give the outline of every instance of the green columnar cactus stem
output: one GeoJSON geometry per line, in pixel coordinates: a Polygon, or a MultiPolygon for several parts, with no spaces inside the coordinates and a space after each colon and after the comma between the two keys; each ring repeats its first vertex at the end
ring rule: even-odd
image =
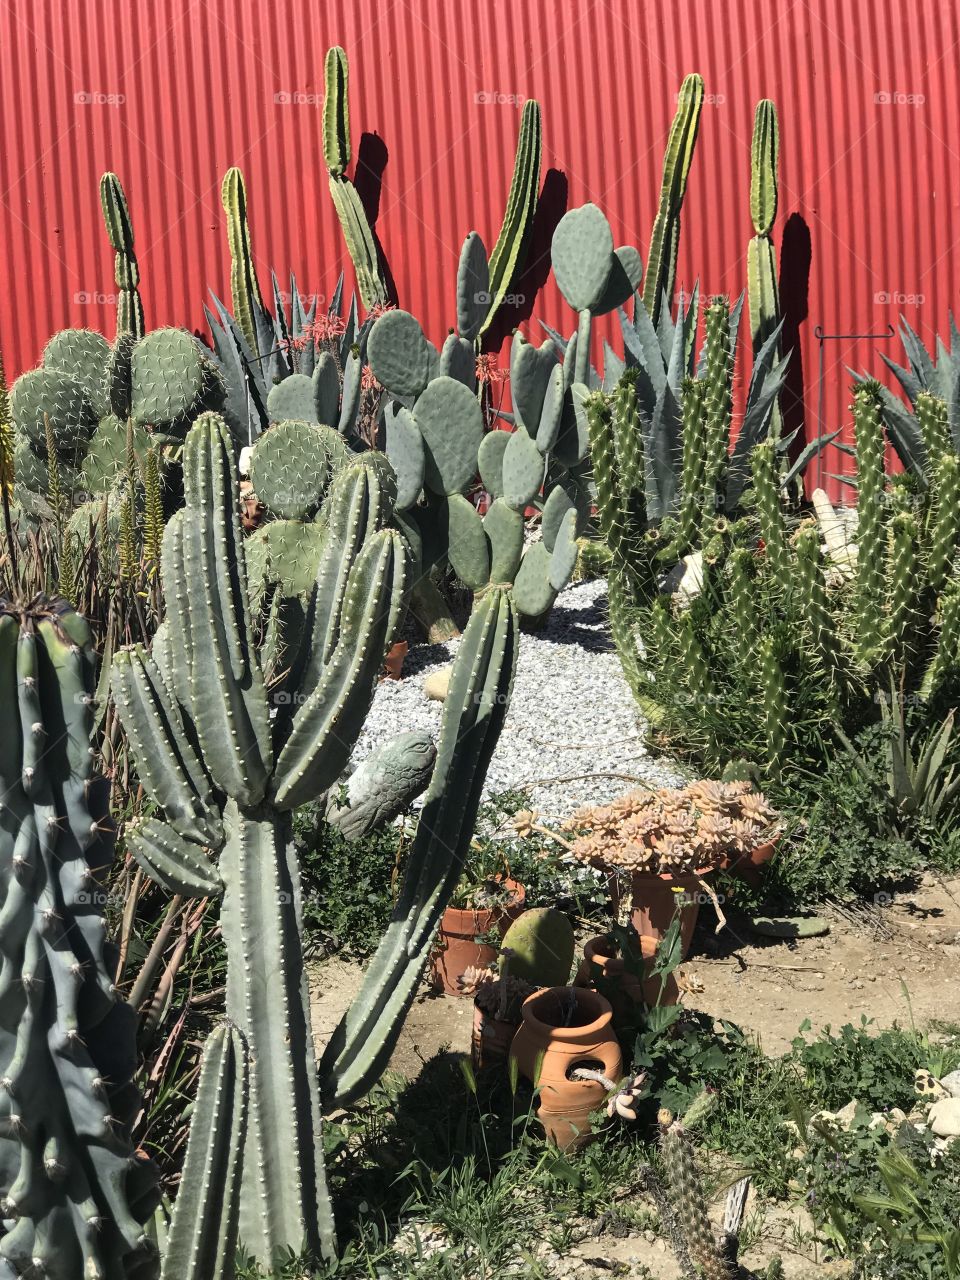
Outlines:
{"type": "Polygon", "coordinates": [[[39,597],[23,608],[0,600],[0,705],[10,720],[0,738],[0,894],[4,905],[0,939],[0,1207],[5,1226],[0,1239],[0,1274],[62,1280],[101,1276],[103,1280],[145,1280],[156,1275],[158,1259],[142,1225],[154,1212],[155,1180],[151,1166],[135,1156],[130,1132],[141,1102],[134,1081],[137,1062],[134,1013],[114,989],[104,935],[104,880],[113,858],[113,828],[108,809],[109,786],[94,774],[91,749],[95,679],[92,639],[86,624],[67,604],[39,597]]]}
{"type": "Polygon", "coordinates": [[[948,406],[942,398],[927,391],[920,391],[917,395],[914,407],[917,422],[928,456],[931,469],[935,468],[941,456],[952,449],[952,441],[949,422],[948,406]]]}
{"type": "Polygon", "coordinates": [[[833,673],[836,669],[839,655],[838,642],[833,617],[829,605],[821,560],[819,530],[815,521],[802,524],[793,539],[796,553],[796,588],[801,622],[806,629],[811,649],[827,671],[833,673]]]}
{"type": "Polygon", "coordinates": [[[357,284],[364,307],[369,310],[388,301],[389,293],[380,265],[378,247],[361,201],[354,185],[344,172],[350,161],[350,142],[348,88],[349,75],[346,54],[341,47],[333,47],[328,51],[325,63],[324,150],[331,194],[357,278],[357,284]]]}
{"type": "Polygon", "coordinates": [[[115,253],[115,281],[119,290],[117,309],[117,335],[130,335],[137,339],[144,336],[146,330],[143,307],[138,288],[140,277],[134,250],[134,236],[124,193],[119,178],[109,171],[102,176],[100,182],[101,207],[109,241],[115,253]]]}
{"type": "Polygon", "coordinates": [[[144,558],[148,569],[152,574],[159,571],[164,523],[161,490],[161,483],[158,454],[155,448],[149,447],[144,455],[143,470],[144,502],[144,531],[143,542],[144,558]]]}
{"type": "Polygon", "coordinates": [[[626,376],[619,381],[614,396],[613,424],[617,467],[625,525],[625,531],[629,544],[638,545],[646,530],[645,472],[643,446],[635,382],[626,376]]]}
{"type": "Polygon", "coordinates": [[[753,556],[747,548],[739,547],[732,551],[728,561],[729,586],[728,590],[731,609],[735,623],[736,635],[730,638],[747,663],[755,656],[759,640],[759,632],[757,620],[757,604],[753,584],[753,556]]]}
{"type": "Polygon", "coordinates": [[[646,684],[639,658],[632,594],[621,571],[612,566],[608,573],[608,610],[611,633],[625,677],[635,696],[639,695],[641,688],[646,684]]]}
{"type": "Polygon", "coordinates": [[[855,606],[858,654],[863,661],[871,666],[881,655],[884,587],[883,564],[886,538],[883,513],[884,467],[884,437],[881,422],[881,392],[878,384],[869,382],[860,385],[855,389],[853,406],[857,459],[857,546],[857,588],[855,606]]]}
{"type": "Polygon", "coordinates": [[[780,498],[777,469],[777,457],[774,443],[768,439],[757,445],[752,452],[750,462],[757,504],[761,533],[765,546],[765,555],[772,573],[779,579],[785,573],[787,565],[786,542],[783,514],[780,498]]]}
{"type": "Polygon", "coordinates": [[[927,667],[921,686],[923,696],[928,697],[935,692],[944,678],[951,674],[955,676],[960,670],[960,582],[950,581],[939,601],[940,629],[935,652],[927,667]]]}
{"type": "Polygon", "coordinates": [[[704,1280],[731,1280],[731,1272],[715,1240],[692,1147],[683,1124],[671,1118],[669,1112],[660,1112],[660,1146],[667,1178],[670,1204],[690,1260],[704,1280]]]}
{"type": "Polygon", "coordinates": [[[779,775],[786,745],[787,716],[788,712],[784,676],[781,663],[779,637],[769,633],[762,637],[759,644],[760,674],[763,699],[762,711],[766,741],[768,765],[770,772],[775,777],[779,775]]]}
{"type": "Polygon", "coordinates": [[[704,81],[697,73],[685,77],[678,95],[678,108],[671,128],[664,160],[658,210],[652,232],[643,287],[643,303],[654,324],[658,323],[664,296],[672,299],[680,233],[680,215],[696,140],[704,97],[704,81]]]}
{"type": "Polygon", "coordinates": [[[681,614],[677,620],[680,659],[683,667],[684,678],[691,695],[695,701],[708,702],[714,697],[715,690],[710,671],[710,663],[698,636],[689,609],[681,614]]]}
{"type": "Polygon", "coordinates": [[[889,622],[889,640],[894,658],[898,666],[906,665],[910,658],[919,618],[920,594],[920,569],[918,557],[918,531],[916,518],[910,512],[898,512],[891,521],[891,530],[889,622]]]}
{"type": "Polygon", "coordinates": [[[323,112],[323,142],[325,163],[330,174],[339,178],[350,163],[351,149],[349,115],[348,78],[348,64],[345,51],[338,45],[327,50],[325,61],[325,94],[323,112]]]}
{"type": "Polygon", "coordinates": [[[541,107],[533,98],[524,103],[520,122],[514,170],[501,229],[489,259],[489,308],[477,336],[481,336],[491,323],[522,263],[531,232],[538,198],[542,145],[541,107]]]}
{"type": "Polygon", "coordinates": [[[705,505],[703,492],[705,459],[704,401],[705,386],[701,381],[689,378],[682,383],[682,442],[681,503],[679,518],[679,528],[676,552],[681,555],[693,544],[705,505]]]}
{"type": "Polygon", "coordinates": [[[614,558],[614,563],[622,566],[626,561],[626,520],[621,499],[612,412],[609,400],[602,392],[596,392],[586,402],[591,455],[597,492],[597,514],[600,530],[614,558]]]}
{"type": "Polygon", "coordinates": [[[731,344],[729,299],[715,296],[706,307],[705,328],[706,366],[705,370],[704,419],[705,443],[703,521],[712,520],[722,505],[723,482],[727,465],[732,405],[733,354],[731,344]]]}
{"type": "Polygon", "coordinates": [[[928,525],[929,536],[928,573],[930,585],[934,592],[942,591],[953,564],[956,560],[960,546],[960,455],[946,451],[941,454],[934,473],[934,506],[928,525]]]}
{"type": "Polygon", "coordinates": [[[227,172],[222,183],[221,198],[227,217],[228,242],[231,256],[231,294],[234,314],[245,338],[255,356],[268,354],[259,348],[254,310],[263,310],[263,301],[252,256],[245,184],[240,168],[232,167],[227,172]]]}
{"type": "Polygon", "coordinates": [[[757,353],[776,328],[780,317],[775,255],[771,238],[771,232],[777,209],[777,173],[779,154],[779,133],[776,109],[772,101],[763,99],[756,106],[751,154],[750,206],[755,235],[748,245],[748,298],[753,351],[757,353]]]}

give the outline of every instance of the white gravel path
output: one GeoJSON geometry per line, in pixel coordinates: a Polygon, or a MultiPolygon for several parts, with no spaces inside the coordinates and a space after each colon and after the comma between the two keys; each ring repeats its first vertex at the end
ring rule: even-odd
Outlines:
{"type": "MultiPolygon", "coordinates": [[[[564,817],[581,804],[605,801],[636,785],[675,785],[683,779],[668,762],[651,757],[645,744],[645,726],[625,681],[609,635],[606,614],[606,583],[599,579],[568,587],[558,598],[545,629],[521,635],[517,677],[506,723],[487,775],[485,796],[529,785],[530,806],[551,819],[564,817]]],[[[411,648],[401,681],[381,681],[354,756],[357,763],[382,742],[403,730],[422,729],[438,735],[442,704],[425,698],[422,681],[432,671],[450,662],[456,651],[455,643],[411,648]]]]}

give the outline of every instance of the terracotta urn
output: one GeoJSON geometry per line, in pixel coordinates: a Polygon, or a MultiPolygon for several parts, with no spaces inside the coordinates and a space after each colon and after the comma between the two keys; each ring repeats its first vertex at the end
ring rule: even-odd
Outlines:
{"type": "Polygon", "coordinates": [[[657,944],[655,939],[641,935],[639,940],[644,961],[645,976],[641,978],[627,970],[625,962],[610,935],[599,935],[589,940],[584,946],[583,959],[576,974],[575,985],[585,987],[594,986],[598,978],[616,983],[615,994],[608,996],[614,1012],[614,1023],[630,1020],[634,1005],[675,1005],[679,999],[679,988],[674,973],[666,976],[661,995],[661,978],[657,975],[651,975],[657,944]]]}
{"type": "Polygon", "coordinates": [[[475,1000],[471,1044],[471,1054],[474,1067],[478,1071],[500,1066],[507,1060],[512,1041],[517,1029],[515,1023],[500,1019],[480,1008],[475,1000]]]}
{"type": "Polygon", "coordinates": [[[593,1068],[617,1084],[622,1074],[622,1057],[613,1026],[613,1012],[609,1002],[593,990],[571,987],[552,987],[531,994],[523,1004],[521,1025],[514,1037],[510,1052],[519,1070],[539,1091],[538,1115],[549,1140],[565,1151],[581,1146],[591,1139],[590,1114],[602,1105],[608,1090],[599,1081],[574,1079],[572,1073],[576,1067],[593,1068]]]}
{"type": "Polygon", "coordinates": [[[680,913],[681,959],[685,959],[689,951],[698,918],[703,891],[700,882],[713,868],[705,868],[691,873],[660,873],[649,871],[632,873],[632,898],[631,923],[641,937],[652,939],[655,946],[665,935],[678,908],[680,913]]]}

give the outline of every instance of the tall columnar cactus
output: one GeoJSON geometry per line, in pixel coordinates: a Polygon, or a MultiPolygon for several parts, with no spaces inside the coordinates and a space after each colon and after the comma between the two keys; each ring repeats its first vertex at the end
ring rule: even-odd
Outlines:
{"type": "Polygon", "coordinates": [[[748,664],[755,658],[759,641],[758,611],[754,582],[753,555],[747,547],[737,547],[731,553],[727,563],[729,601],[736,627],[731,641],[743,656],[744,662],[748,664]]]}
{"type": "Polygon", "coordinates": [[[750,325],[754,352],[758,352],[765,342],[776,330],[780,320],[776,259],[771,234],[776,215],[778,198],[777,181],[779,154],[779,133],[776,109],[772,101],[763,99],[756,106],[751,152],[750,210],[755,234],[748,246],[747,264],[750,325]]]}
{"type": "Polygon", "coordinates": [[[786,746],[788,710],[784,674],[781,659],[781,638],[778,632],[772,631],[762,635],[759,645],[760,675],[762,694],[762,712],[769,770],[775,776],[780,772],[786,746]]]}
{"type": "Polygon", "coordinates": [[[678,106],[671,128],[664,158],[662,180],[657,215],[653,226],[643,287],[643,303],[654,324],[658,323],[664,298],[670,307],[673,292],[680,234],[680,215],[697,136],[704,97],[704,82],[699,74],[690,74],[685,77],[678,94],[678,106]]]}
{"type": "Polygon", "coordinates": [[[139,291],[140,274],[134,251],[134,235],[124,192],[119,179],[115,174],[109,172],[102,175],[100,182],[101,207],[109,241],[115,253],[115,281],[119,290],[117,305],[117,335],[128,334],[135,338],[143,337],[146,331],[143,307],[139,291]]]}
{"type": "Polygon", "coordinates": [[[155,1180],[150,1165],[135,1156],[130,1133],[140,1102],[133,1080],[137,1064],[134,1013],[112,986],[112,965],[104,939],[104,881],[113,857],[113,829],[108,810],[109,785],[95,775],[89,743],[93,725],[94,662],[90,631],[68,605],[41,598],[22,608],[0,600],[0,702],[7,720],[0,744],[0,897],[4,902],[0,936],[0,1218],[0,1274],[66,1280],[95,1276],[108,1280],[146,1280],[156,1274],[157,1259],[143,1227],[155,1203],[155,1180]]]}
{"type": "Polygon", "coordinates": [[[224,176],[221,191],[221,200],[227,216],[228,240],[231,258],[231,293],[233,310],[245,339],[254,355],[264,356],[266,352],[260,350],[255,315],[256,309],[263,310],[263,303],[252,254],[248,219],[246,190],[243,176],[239,168],[231,167],[224,176]]]}
{"type": "Polygon", "coordinates": [[[587,400],[587,417],[591,452],[597,496],[597,519],[600,531],[612,555],[614,564],[620,573],[628,562],[628,532],[616,452],[612,407],[609,398],[601,392],[595,392],[587,400]]]}
{"type": "Polygon", "coordinates": [[[943,452],[934,470],[933,505],[928,517],[927,535],[928,545],[928,562],[927,569],[930,585],[935,593],[943,589],[952,565],[960,569],[960,476],[960,455],[950,452],[943,452]]]}
{"type": "Polygon", "coordinates": [[[884,495],[884,436],[881,421],[881,392],[878,384],[869,382],[858,385],[854,392],[853,410],[857,459],[857,546],[857,584],[855,608],[858,653],[862,661],[871,666],[881,655],[883,640],[884,561],[886,537],[883,507],[884,495]]]}
{"type": "Polygon", "coordinates": [[[637,548],[646,530],[646,483],[642,428],[639,414],[636,384],[634,378],[623,376],[615,389],[613,422],[617,467],[626,532],[630,544],[637,548]]]}
{"type": "MultiPolygon", "coordinates": [[[[401,618],[406,555],[400,535],[381,526],[390,510],[372,502],[371,469],[361,464],[342,470],[334,485],[324,549],[300,640],[268,695],[252,636],[245,557],[233,486],[235,467],[227,426],[212,414],[197,421],[187,440],[184,461],[186,508],[167,525],[161,566],[168,614],[151,656],[136,647],[115,658],[114,693],[143,784],[166,820],[148,819],[130,832],[129,847],[151,876],[174,893],[222,895],[221,926],[227,950],[227,1018],[239,1033],[206,1060],[200,1093],[212,1104],[220,1101],[205,1077],[226,1071],[239,1092],[241,1071],[247,1076],[245,1116],[238,1095],[219,1121],[204,1108],[189,1142],[185,1208],[170,1237],[176,1258],[196,1257],[188,1280],[205,1280],[207,1259],[226,1256],[230,1232],[264,1265],[282,1248],[333,1255],[336,1244],[322,1161],[319,1089],[313,1056],[303,963],[299,874],[291,841],[290,810],[323,795],[343,770],[369,706],[384,654],[401,618]],[[190,1205],[222,1188],[213,1213],[197,1218],[190,1205]],[[221,1174],[233,1143],[242,1143],[235,1178],[221,1174]],[[217,1169],[194,1152],[208,1146],[217,1169]]],[[[414,992],[438,917],[459,874],[486,767],[506,711],[516,654],[516,618],[501,592],[491,592],[477,608],[458,651],[434,775],[401,896],[402,905],[339,1038],[336,1062],[324,1069],[332,1090],[367,1087],[391,1050],[406,1006],[414,992]]]]}
{"type": "Polygon", "coordinates": [[[797,531],[793,543],[796,559],[796,591],[799,619],[806,632],[806,639],[810,650],[830,678],[837,672],[839,648],[834,619],[830,607],[821,560],[819,530],[815,520],[803,523],[797,531]]]}
{"type": "Polygon", "coordinates": [[[324,154],[328,169],[329,187],[356,275],[357,284],[364,307],[369,310],[388,301],[389,293],[381,268],[378,247],[357,190],[345,173],[351,156],[348,91],[348,65],[345,51],[336,45],[328,50],[325,61],[324,154]]]}
{"type": "Polygon", "coordinates": [[[696,629],[695,623],[690,610],[685,610],[676,620],[680,661],[683,666],[683,677],[693,699],[702,703],[708,703],[714,697],[715,689],[710,669],[710,662],[696,629]]]}
{"type": "Polygon", "coordinates": [[[891,522],[890,562],[888,575],[890,583],[888,633],[889,648],[897,666],[901,667],[909,662],[914,651],[921,604],[921,573],[918,552],[918,531],[916,517],[911,512],[903,511],[895,514],[891,522]]]}
{"type": "Polygon", "coordinates": [[[954,448],[950,428],[948,406],[943,398],[923,389],[917,395],[914,404],[915,416],[928,457],[929,470],[934,471],[942,455],[954,448]]]}
{"type": "Polygon", "coordinates": [[[923,696],[929,696],[937,691],[942,681],[951,674],[955,676],[960,669],[960,582],[951,580],[947,585],[939,601],[940,628],[936,648],[924,674],[921,689],[923,696]]]}
{"type": "Polygon", "coordinates": [[[705,459],[704,402],[705,383],[693,378],[685,378],[682,387],[682,452],[681,495],[677,551],[679,555],[692,546],[701,522],[704,506],[703,496],[705,459]]]}
{"type": "Polygon", "coordinates": [[[690,1261],[704,1280],[731,1280],[732,1273],[717,1244],[707,1211],[705,1198],[692,1146],[683,1123],[673,1119],[669,1112],[660,1112],[660,1148],[667,1179],[668,1199],[685,1249],[690,1261]]]}
{"type": "Polygon", "coordinates": [[[541,108],[536,100],[528,98],[522,109],[513,174],[502,225],[489,260],[489,283],[486,315],[479,331],[479,336],[488,328],[522,265],[529,241],[538,200],[542,146],[541,108]]]}
{"type": "Polygon", "coordinates": [[[784,574],[787,565],[786,540],[783,511],[780,495],[777,456],[774,441],[766,440],[756,446],[751,456],[751,466],[761,533],[765,546],[765,554],[772,573],[779,578],[784,574]]]}
{"type": "Polygon", "coordinates": [[[718,296],[710,300],[705,313],[704,423],[705,441],[703,520],[712,520],[722,505],[723,486],[727,467],[732,409],[732,388],[734,355],[730,319],[730,307],[728,298],[718,296]]]}

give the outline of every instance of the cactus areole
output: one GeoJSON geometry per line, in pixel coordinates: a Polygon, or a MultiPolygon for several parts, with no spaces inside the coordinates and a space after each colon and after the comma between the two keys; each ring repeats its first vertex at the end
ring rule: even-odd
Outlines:
{"type": "Polygon", "coordinates": [[[156,1201],[153,1167],[134,1152],[130,1130],[141,1101],[132,1079],[136,1068],[135,1013],[114,991],[104,935],[104,878],[113,856],[113,829],[108,810],[108,788],[96,774],[89,745],[93,719],[94,665],[90,631],[68,604],[39,597],[22,606],[0,599],[0,704],[5,722],[0,739],[0,1188],[0,1276],[32,1275],[47,1280],[147,1280],[157,1274],[158,1257],[143,1228],[156,1201]]]}

